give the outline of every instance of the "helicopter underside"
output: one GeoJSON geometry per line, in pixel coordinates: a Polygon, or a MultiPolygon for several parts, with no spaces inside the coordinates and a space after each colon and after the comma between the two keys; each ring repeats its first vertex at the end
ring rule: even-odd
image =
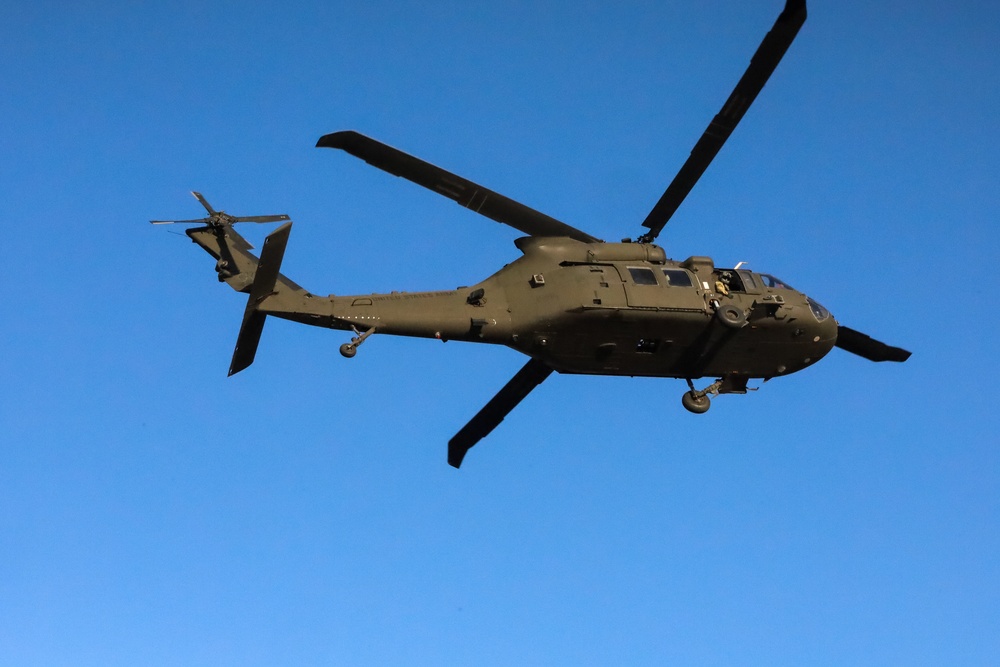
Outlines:
{"type": "Polygon", "coordinates": [[[571,313],[562,321],[524,337],[515,335],[511,347],[540,360],[561,373],[692,379],[706,377],[736,376],[765,379],[795,372],[815,363],[832,349],[836,340],[836,328],[812,323],[808,328],[793,326],[774,326],[770,323],[748,324],[735,328],[722,324],[719,318],[710,313],[663,312],[622,309],[571,313]]]}

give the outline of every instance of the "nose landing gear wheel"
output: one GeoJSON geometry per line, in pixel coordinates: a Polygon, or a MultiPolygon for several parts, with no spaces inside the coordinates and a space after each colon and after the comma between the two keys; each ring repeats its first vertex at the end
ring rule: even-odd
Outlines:
{"type": "Polygon", "coordinates": [[[708,411],[711,406],[710,400],[707,395],[698,396],[694,390],[683,393],[682,398],[682,405],[689,411],[696,414],[702,414],[708,411]]]}

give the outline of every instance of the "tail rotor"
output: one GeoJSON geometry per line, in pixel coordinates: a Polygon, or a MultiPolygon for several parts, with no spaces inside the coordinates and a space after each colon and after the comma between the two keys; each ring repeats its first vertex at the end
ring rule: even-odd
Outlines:
{"type": "Polygon", "coordinates": [[[290,220],[289,216],[284,214],[276,215],[252,216],[233,216],[223,211],[215,211],[201,193],[192,191],[192,195],[199,201],[209,214],[208,216],[200,219],[176,220],[150,220],[151,224],[157,225],[174,224],[203,224],[217,228],[243,222],[262,223],[282,222],[290,220]]]}

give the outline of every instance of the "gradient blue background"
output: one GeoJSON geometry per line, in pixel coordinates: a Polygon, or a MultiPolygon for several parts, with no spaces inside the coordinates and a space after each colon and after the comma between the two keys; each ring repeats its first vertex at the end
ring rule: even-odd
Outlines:
{"type": "MultiPolygon", "coordinates": [[[[235,378],[225,377],[245,299],[216,282],[210,256],[148,219],[200,217],[192,188],[235,215],[288,213],[296,220],[283,271],[315,293],[442,289],[478,281],[518,256],[515,232],[339,152],[312,148],[322,133],[355,128],[607,239],[632,236],[733,86],[780,9],[781,1],[421,3],[9,2],[0,25],[0,263],[4,276],[0,381],[0,665],[996,664],[1000,658],[1000,464],[997,409],[1000,10],[994,2],[811,2],[809,20],[758,101],[659,239],[673,258],[701,254],[776,274],[828,306],[843,323],[915,352],[907,364],[874,364],[835,349],[821,364],[743,397],[722,397],[700,418],[680,408],[681,381],[552,376],[455,470],[445,464],[446,441],[523,364],[510,349],[375,336],[350,363],[336,353],[346,335],[269,320],[255,365],[235,378]]],[[[266,226],[240,229],[259,244],[266,226]]]]}

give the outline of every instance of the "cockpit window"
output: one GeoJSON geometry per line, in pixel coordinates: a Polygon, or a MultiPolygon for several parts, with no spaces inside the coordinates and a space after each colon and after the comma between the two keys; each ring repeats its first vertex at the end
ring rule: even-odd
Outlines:
{"type": "Polygon", "coordinates": [[[637,285],[656,285],[657,283],[655,275],[651,269],[642,267],[627,267],[633,281],[637,285]]]}
{"type": "Polygon", "coordinates": [[[771,288],[786,289],[793,290],[791,286],[772,275],[766,274],[760,274],[760,276],[766,286],[771,288]]]}
{"type": "Polygon", "coordinates": [[[662,269],[663,273],[669,286],[674,287],[692,287],[692,283],[690,275],[685,271],[681,269],[662,269]]]}
{"type": "Polygon", "coordinates": [[[742,279],[745,287],[748,290],[758,290],[755,280],[752,273],[748,271],[745,270],[737,272],[742,279]]]}
{"type": "Polygon", "coordinates": [[[823,306],[811,298],[806,297],[811,310],[817,320],[821,322],[825,320],[830,316],[830,312],[823,306]]]}

